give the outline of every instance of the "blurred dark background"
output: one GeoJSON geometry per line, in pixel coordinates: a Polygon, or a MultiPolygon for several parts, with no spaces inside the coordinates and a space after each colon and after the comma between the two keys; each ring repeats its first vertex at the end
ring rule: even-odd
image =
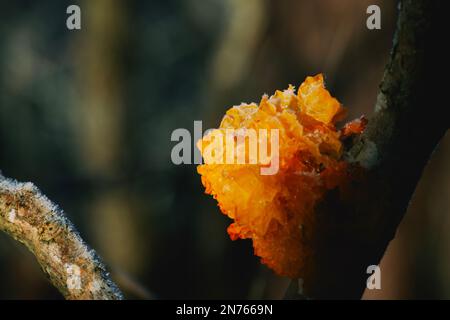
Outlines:
{"type": "MultiPolygon", "coordinates": [[[[221,214],[213,199],[205,195],[195,165],[176,166],[170,161],[171,133],[175,128],[186,128],[193,132],[193,120],[202,120],[204,128],[217,127],[226,109],[241,102],[258,102],[262,94],[300,84],[306,76],[324,72],[329,90],[349,109],[349,116],[370,115],[391,45],[396,16],[396,0],[190,0],[148,1],[102,0],[68,1],[64,0],[16,1],[0,0],[0,168],[5,176],[35,183],[51,199],[62,207],[86,240],[102,256],[128,298],[281,298],[289,280],[276,277],[254,257],[250,241],[230,241],[226,232],[230,220],[221,214]],[[71,4],[79,4],[82,14],[82,30],[69,31],[66,27],[66,8],[71,4]],[[366,29],[366,7],[378,3],[382,12],[382,30],[366,29]]],[[[365,298],[450,298],[449,180],[450,139],[446,137],[435,153],[417,190],[408,213],[382,261],[382,290],[366,292],[365,298]]],[[[60,299],[59,293],[48,283],[31,254],[4,234],[0,234],[0,299],[60,299]]]]}

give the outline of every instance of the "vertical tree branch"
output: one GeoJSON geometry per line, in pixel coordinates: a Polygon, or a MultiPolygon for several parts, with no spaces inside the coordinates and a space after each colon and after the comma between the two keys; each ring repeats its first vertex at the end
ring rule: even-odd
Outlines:
{"type": "Polygon", "coordinates": [[[63,295],[67,299],[123,299],[122,294],[116,285],[111,281],[104,265],[94,251],[85,244],[72,224],[60,210],[43,195],[39,191],[32,183],[20,183],[7,179],[0,175],[0,229],[18,241],[24,244],[36,257],[42,269],[52,283],[63,295]]]}
{"type": "Polygon", "coordinates": [[[287,293],[288,299],[303,296],[311,298],[360,298],[366,286],[367,267],[379,263],[405,212],[423,170],[432,152],[448,128],[448,121],[439,108],[445,100],[445,84],[439,81],[441,65],[447,59],[438,36],[443,30],[443,14],[442,1],[414,0],[402,0],[400,4],[400,10],[390,60],[386,67],[373,115],[366,130],[360,138],[352,144],[346,156],[349,163],[357,163],[366,169],[364,178],[353,181],[347,190],[333,190],[316,210],[317,219],[316,238],[313,244],[314,256],[309,263],[309,272],[305,274],[303,291],[299,290],[297,281],[293,281],[287,293]]]}

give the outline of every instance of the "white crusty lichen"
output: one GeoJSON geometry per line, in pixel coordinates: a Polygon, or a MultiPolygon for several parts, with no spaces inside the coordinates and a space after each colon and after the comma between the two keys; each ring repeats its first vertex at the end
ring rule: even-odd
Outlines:
{"type": "Polygon", "coordinates": [[[378,151],[377,145],[372,141],[368,139],[361,139],[358,143],[354,145],[352,149],[344,155],[346,161],[350,163],[359,163],[363,168],[370,169],[374,167],[379,163],[380,159],[379,160],[380,155],[378,151]]]}
{"type": "Polygon", "coordinates": [[[61,257],[61,253],[59,247],[57,243],[50,243],[48,246],[48,251],[49,255],[53,261],[57,264],[61,264],[62,262],[61,257]]]}
{"type": "Polygon", "coordinates": [[[379,161],[379,156],[378,149],[375,143],[369,140],[365,140],[364,146],[356,158],[356,161],[359,162],[362,167],[369,169],[375,166],[379,161]]]}
{"type": "Polygon", "coordinates": [[[87,246],[73,225],[61,210],[44,195],[39,190],[33,183],[22,183],[3,177],[0,172],[0,229],[27,246],[34,255],[54,286],[68,299],[123,299],[122,293],[110,278],[105,266],[95,252],[87,246]]]}
{"type": "Polygon", "coordinates": [[[102,285],[100,280],[96,277],[95,277],[90,284],[90,291],[95,292],[97,292],[101,290],[102,285]]]}
{"type": "Polygon", "coordinates": [[[75,264],[66,264],[65,267],[67,275],[67,279],[66,281],[68,290],[81,290],[81,270],[79,266],[75,264]]]}
{"type": "Polygon", "coordinates": [[[382,92],[380,91],[377,96],[377,102],[375,105],[375,112],[380,112],[387,109],[387,99],[386,95],[382,92]]]}
{"type": "Polygon", "coordinates": [[[8,214],[8,217],[7,218],[10,223],[14,223],[15,221],[16,216],[16,212],[15,209],[11,209],[8,214]]]}

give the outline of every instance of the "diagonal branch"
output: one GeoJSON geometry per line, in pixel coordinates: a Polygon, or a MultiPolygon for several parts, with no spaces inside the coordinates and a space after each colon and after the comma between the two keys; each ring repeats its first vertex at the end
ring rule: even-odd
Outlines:
{"type": "Polygon", "coordinates": [[[299,298],[298,293],[311,298],[360,298],[366,286],[367,267],[379,263],[405,212],[424,168],[432,152],[448,129],[448,120],[439,108],[445,100],[446,85],[438,79],[447,58],[438,35],[444,31],[443,1],[415,0],[402,0],[400,4],[400,10],[390,60],[385,69],[373,115],[366,130],[358,140],[353,142],[346,156],[349,162],[359,164],[366,169],[363,178],[352,181],[347,190],[333,190],[316,210],[317,222],[314,232],[317,236],[313,244],[314,257],[308,263],[310,272],[304,276],[302,292],[298,287],[298,281],[293,281],[287,293],[287,298],[299,298]]]}
{"type": "Polygon", "coordinates": [[[0,230],[5,232],[18,241],[24,244],[36,257],[42,269],[52,283],[63,295],[67,299],[123,299],[122,293],[109,277],[104,265],[94,251],[85,244],[72,224],[61,211],[52,203],[31,183],[20,183],[7,179],[0,174],[0,230]]]}

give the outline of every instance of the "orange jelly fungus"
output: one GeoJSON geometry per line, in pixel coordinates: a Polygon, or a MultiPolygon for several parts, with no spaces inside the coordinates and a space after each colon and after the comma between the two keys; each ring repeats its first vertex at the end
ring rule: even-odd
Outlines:
{"type": "MultiPolygon", "coordinates": [[[[273,175],[260,175],[260,164],[204,164],[197,167],[207,194],[212,195],[217,201],[222,212],[235,221],[227,229],[232,240],[252,238],[255,255],[260,256],[262,262],[275,271],[278,275],[296,278],[300,276],[306,259],[312,254],[309,244],[312,238],[311,229],[315,217],[314,212],[315,205],[321,200],[327,191],[337,187],[345,177],[347,163],[342,159],[343,147],[341,140],[349,135],[361,133],[367,121],[361,119],[351,123],[338,132],[335,127],[335,122],[344,116],[344,110],[340,103],[325,89],[322,73],[313,77],[307,77],[296,94],[293,85],[283,91],[277,91],[270,97],[264,95],[259,105],[253,104],[244,104],[233,107],[227,111],[218,130],[235,129],[279,129],[279,171],[273,175]]],[[[206,135],[197,145],[202,153],[209,140],[206,135]]]]}

